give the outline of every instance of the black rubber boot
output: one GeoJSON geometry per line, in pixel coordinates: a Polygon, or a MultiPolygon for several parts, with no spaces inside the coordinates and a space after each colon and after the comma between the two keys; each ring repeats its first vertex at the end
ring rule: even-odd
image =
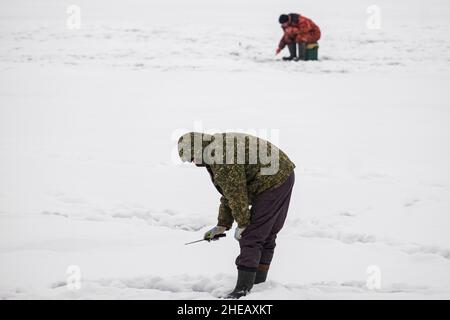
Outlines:
{"type": "Polygon", "coordinates": [[[256,273],[254,284],[258,284],[266,281],[268,272],[270,265],[266,264],[260,264],[256,273]]]}
{"type": "Polygon", "coordinates": [[[286,61],[290,61],[296,59],[297,55],[296,54],[296,44],[294,43],[287,45],[289,50],[290,56],[286,57],[283,57],[283,60],[286,61]]]}
{"type": "Polygon", "coordinates": [[[304,60],[306,59],[306,43],[298,43],[298,57],[296,57],[295,61],[304,60]]]}
{"type": "Polygon", "coordinates": [[[252,288],[255,280],[256,272],[246,271],[242,270],[238,270],[238,276],[237,283],[235,289],[225,298],[230,299],[238,299],[248,294],[252,288]]]}

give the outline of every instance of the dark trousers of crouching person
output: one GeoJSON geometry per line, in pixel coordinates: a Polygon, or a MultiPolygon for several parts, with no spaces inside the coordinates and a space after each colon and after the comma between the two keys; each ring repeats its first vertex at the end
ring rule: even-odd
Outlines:
{"type": "Polygon", "coordinates": [[[240,255],[236,258],[236,263],[238,270],[251,273],[256,272],[254,285],[265,281],[274,253],[277,235],[284,225],[288,210],[292,191],[295,180],[295,175],[293,171],[286,181],[278,187],[269,189],[255,196],[252,202],[251,211],[251,224],[242,232],[242,237],[239,241],[240,249],[240,255]]]}

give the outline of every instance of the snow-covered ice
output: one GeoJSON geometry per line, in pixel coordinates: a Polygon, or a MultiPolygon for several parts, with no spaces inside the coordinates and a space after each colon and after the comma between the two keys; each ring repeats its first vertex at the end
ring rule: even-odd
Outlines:
{"type": "Polygon", "coordinates": [[[205,230],[216,223],[219,195],[212,186],[205,170],[173,164],[174,137],[200,125],[206,130],[264,130],[279,129],[279,144],[296,164],[297,179],[286,224],[278,238],[278,245],[267,283],[256,285],[248,299],[450,299],[450,72],[450,3],[445,0],[416,1],[317,0],[311,1],[228,0],[76,1],[81,11],[81,29],[69,30],[66,25],[69,2],[52,0],[33,2],[19,0],[0,3],[0,299],[218,299],[234,287],[236,273],[234,263],[239,248],[231,233],[220,241],[187,246],[183,243],[201,238],[205,230]],[[323,33],[317,62],[285,63],[273,55],[282,32],[276,22],[280,12],[301,12],[318,23],[323,33]],[[368,7],[376,4],[381,10],[381,29],[372,30],[367,27],[368,7]],[[81,273],[81,289],[70,290],[69,266],[78,266],[81,273]],[[375,275],[381,281],[378,289],[369,286],[375,275]]]}

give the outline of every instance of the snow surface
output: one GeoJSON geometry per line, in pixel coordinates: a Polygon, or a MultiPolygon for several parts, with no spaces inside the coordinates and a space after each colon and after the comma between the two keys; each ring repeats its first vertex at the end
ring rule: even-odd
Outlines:
{"type": "Polygon", "coordinates": [[[239,248],[231,233],[220,241],[187,246],[183,243],[201,238],[205,230],[215,224],[219,198],[205,170],[176,164],[172,159],[177,135],[200,127],[206,130],[263,130],[279,129],[279,144],[297,165],[297,179],[286,224],[278,238],[278,245],[267,283],[256,285],[248,299],[450,299],[450,89],[450,4],[447,0],[416,1],[361,0],[331,1],[208,0],[96,1],[1,1],[0,6],[0,299],[216,299],[234,288],[236,273],[234,262],[239,248]],[[318,62],[283,63],[273,54],[282,32],[276,22],[279,13],[299,11],[314,19],[322,28],[318,62]],[[66,8],[73,3],[81,7],[81,29],[68,30],[66,8]],[[367,29],[367,7],[376,4],[381,10],[381,30],[367,29]],[[67,269],[72,265],[80,266],[81,289],[69,290],[67,269]],[[367,284],[371,266],[379,267],[381,287],[373,290],[367,284]]]}

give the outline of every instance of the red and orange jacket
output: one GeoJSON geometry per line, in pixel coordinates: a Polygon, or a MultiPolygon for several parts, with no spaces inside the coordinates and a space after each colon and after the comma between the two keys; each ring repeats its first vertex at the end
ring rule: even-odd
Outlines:
{"type": "Polygon", "coordinates": [[[305,42],[303,43],[314,43],[318,41],[321,36],[321,32],[319,27],[310,19],[299,14],[290,13],[289,18],[288,27],[282,27],[284,33],[279,43],[279,48],[282,49],[288,44],[305,42]]]}

